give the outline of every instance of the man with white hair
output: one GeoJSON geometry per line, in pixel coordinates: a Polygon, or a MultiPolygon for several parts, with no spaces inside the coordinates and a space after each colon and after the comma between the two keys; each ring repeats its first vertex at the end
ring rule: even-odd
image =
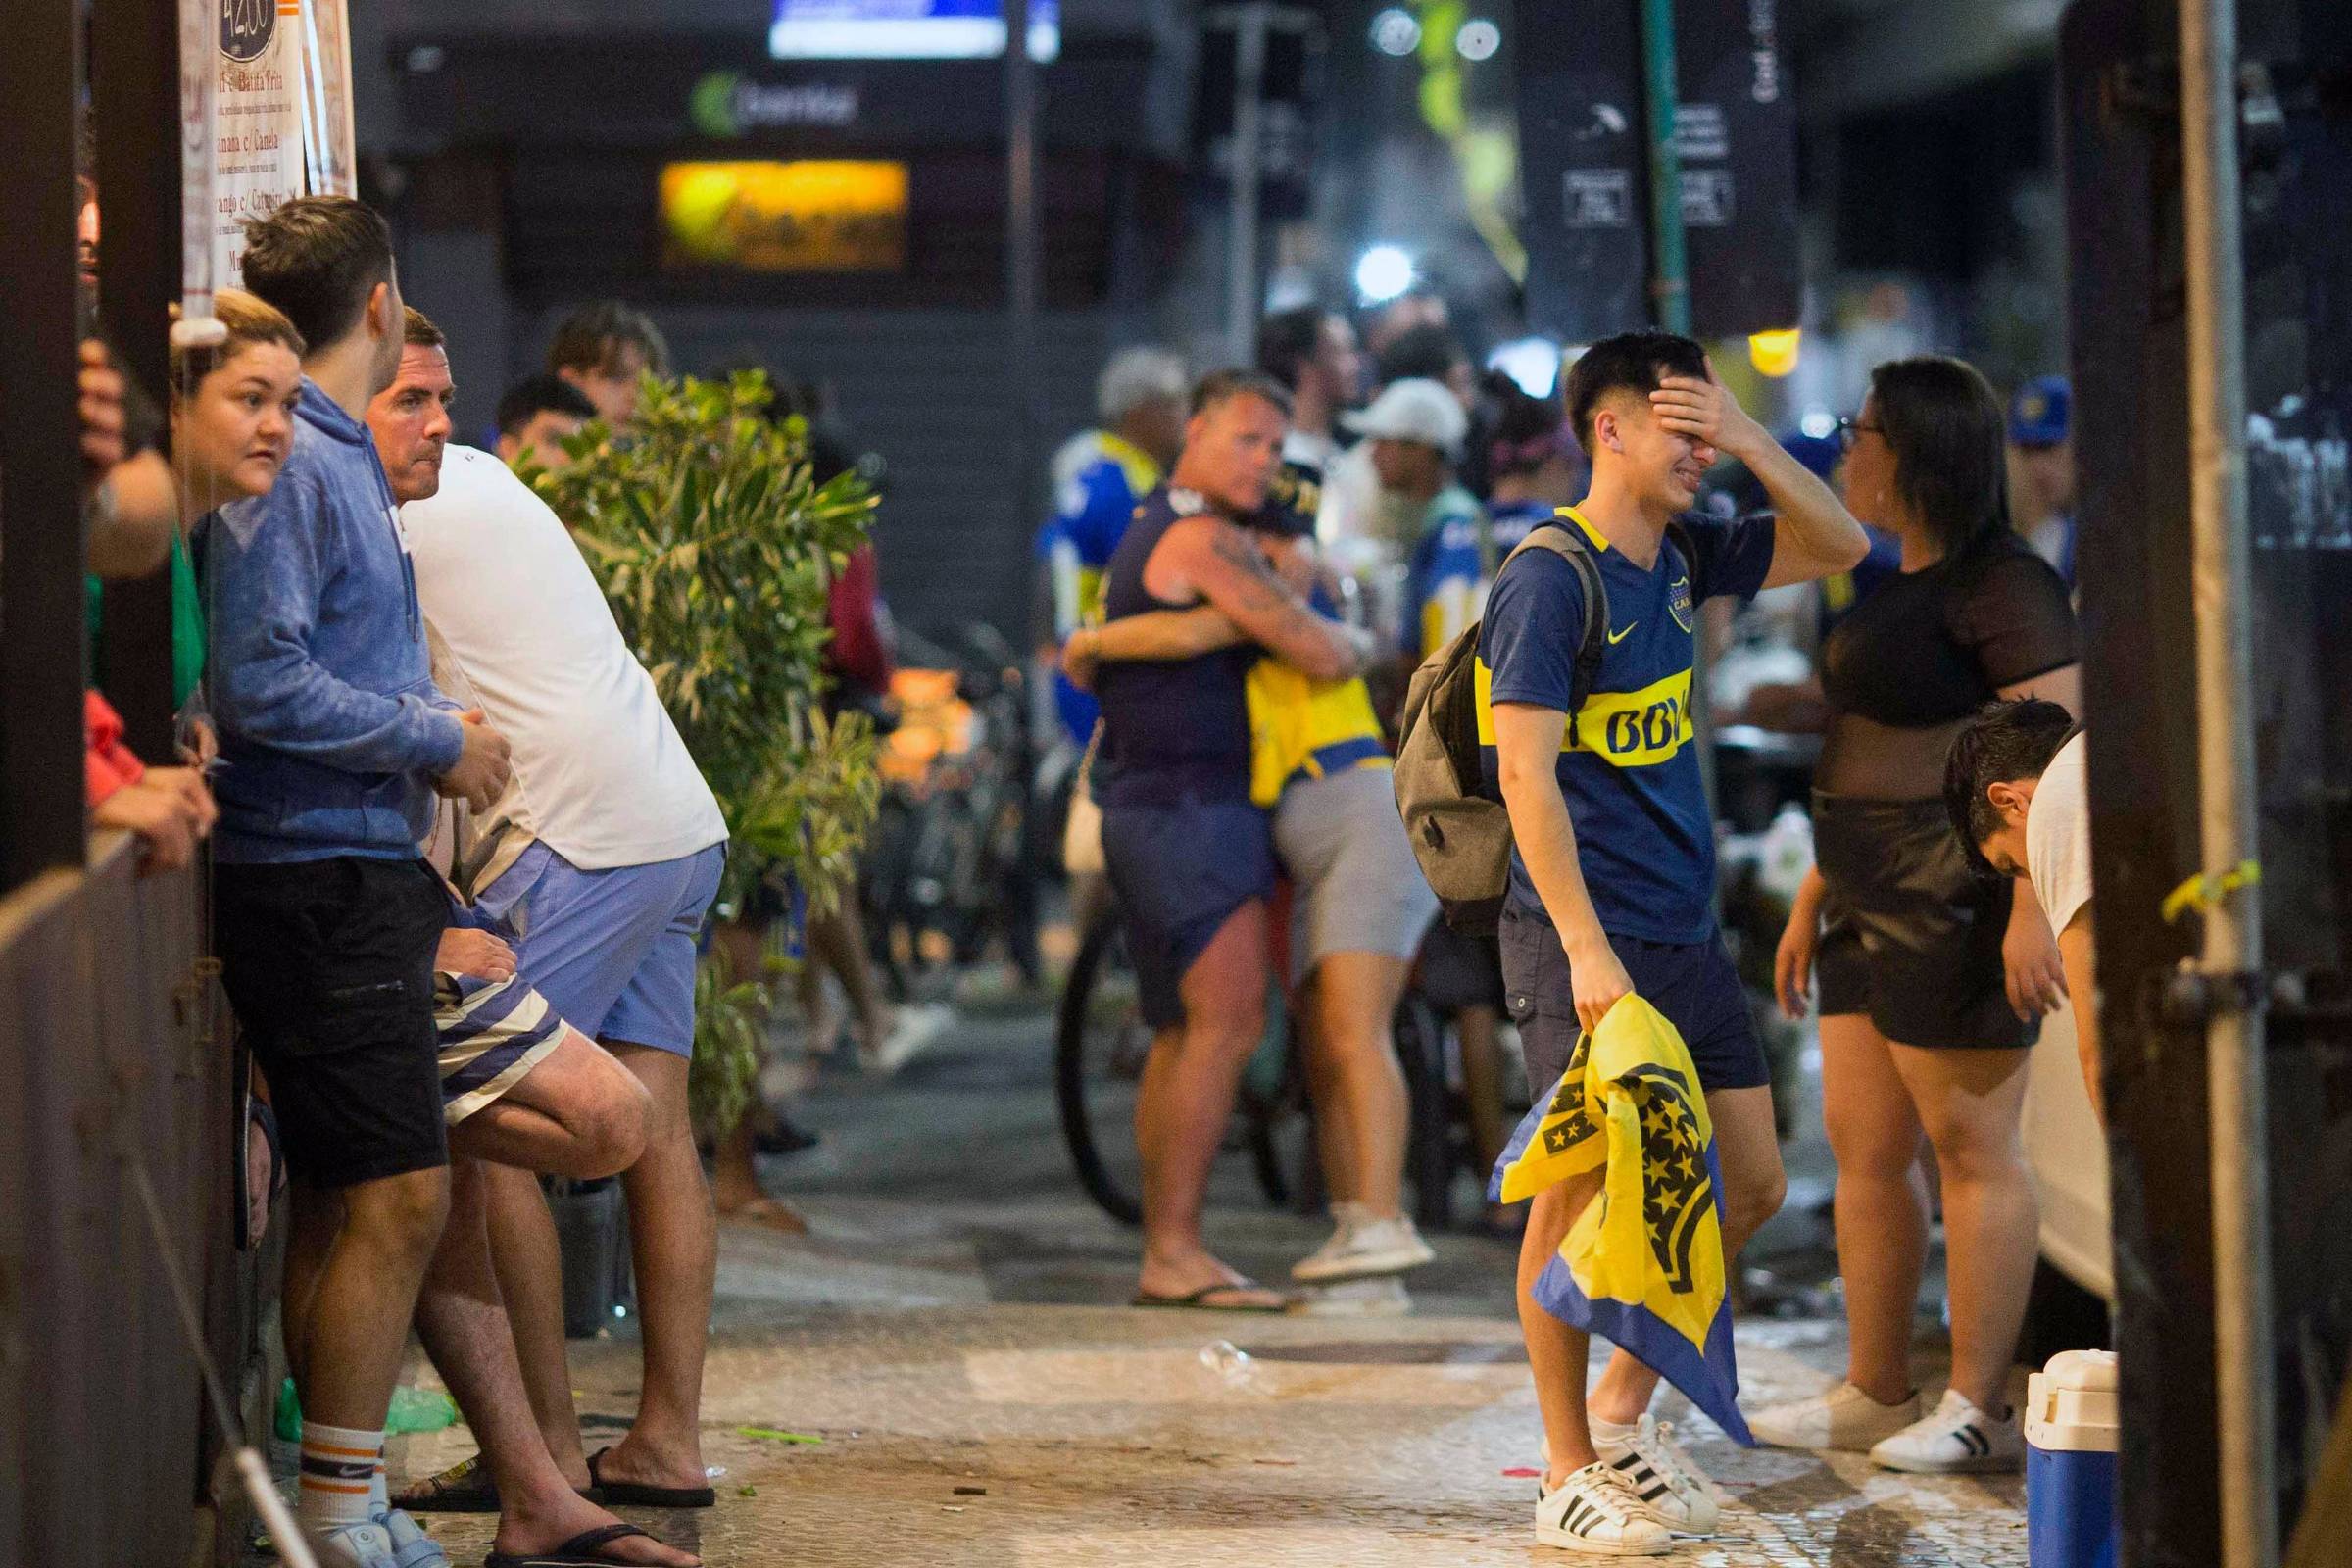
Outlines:
{"type": "Polygon", "coordinates": [[[1131,346],[1111,356],[1096,385],[1100,427],[1075,435],[1056,452],[1051,466],[1055,512],[1039,533],[1038,554],[1048,572],[1053,615],[1052,644],[1040,653],[1055,669],[1056,709],[1073,745],[1082,749],[1090,739],[1099,710],[1093,698],[1058,673],[1059,647],[1097,609],[1103,570],[1143,498],[1152,492],[1182,447],[1191,390],[1182,359],[1155,346],[1131,346]]]}

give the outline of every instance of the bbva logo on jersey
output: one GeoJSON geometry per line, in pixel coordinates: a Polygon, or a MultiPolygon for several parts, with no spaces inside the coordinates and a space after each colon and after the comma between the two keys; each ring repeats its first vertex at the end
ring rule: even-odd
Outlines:
{"type": "Polygon", "coordinates": [[[1686,669],[1635,692],[1596,692],[1580,709],[1562,749],[1592,753],[1619,766],[1648,766],[1671,760],[1695,733],[1690,707],[1690,668],[1686,669]]]}

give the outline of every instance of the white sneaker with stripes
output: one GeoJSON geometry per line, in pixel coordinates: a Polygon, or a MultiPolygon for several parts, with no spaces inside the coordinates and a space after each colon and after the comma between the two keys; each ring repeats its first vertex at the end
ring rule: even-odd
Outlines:
{"type": "Polygon", "coordinates": [[[1935,1412],[1879,1443],[1870,1449],[1871,1461],[1885,1468],[1917,1474],[2008,1473],[2023,1468],[2025,1445],[2015,1410],[1999,1418],[1986,1414],[1955,1390],[1947,1390],[1935,1412]]]}
{"type": "Polygon", "coordinates": [[[1538,1544],[1596,1555],[1621,1556],[1653,1556],[1666,1554],[1673,1541],[1668,1530],[1645,1513],[1621,1473],[1601,1459],[1567,1476],[1557,1488],[1540,1492],[1535,1513],[1538,1544]]]}
{"type": "Polygon", "coordinates": [[[1676,1535],[1704,1537],[1713,1533],[1720,1521],[1720,1502],[1712,1484],[1672,1438],[1672,1424],[1660,1424],[1645,1412],[1626,1436],[1609,1440],[1594,1432],[1594,1446],[1600,1460],[1618,1472],[1645,1514],[1676,1535]]]}

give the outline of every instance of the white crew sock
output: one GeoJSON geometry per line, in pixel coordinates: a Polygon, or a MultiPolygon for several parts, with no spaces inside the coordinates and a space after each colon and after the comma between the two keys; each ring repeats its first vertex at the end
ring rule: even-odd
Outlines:
{"type": "Polygon", "coordinates": [[[1589,1436],[1594,1445],[1630,1442],[1638,1432],[1640,1422],[1620,1423],[1606,1420],[1588,1413],[1589,1436]]]}
{"type": "Polygon", "coordinates": [[[384,1439],[383,1430],[345,1429],[306,1420],[303,1426],[298,1518],[305,1529],[318,1534],[368,1521],[373,1517],[372,1489],[377,1486],[384,1439]]]}

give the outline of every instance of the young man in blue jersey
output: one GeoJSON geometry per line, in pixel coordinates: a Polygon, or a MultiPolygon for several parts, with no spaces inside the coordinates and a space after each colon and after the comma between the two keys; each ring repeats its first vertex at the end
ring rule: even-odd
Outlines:
{"type": "MultiPolygon", "coordinates": [[[[1676,1025],[1696,1064],[1717,1139],[1724,1249],[1728,1257],[1777,1209],[1785,1192],[1764,1057],[1714,915],[1714,841],[1690,716],[1697,606],[1706,599],[1817,578],[1855,565],[1869,541],[1830,489],[1779,447],[1715,379],[1697,343],[1645,331],[1603,340],[1578,360],[1568,385],[1570,421],[1593,465],[1590,494],[1558,519],[1581,534],[1606,586],[1607,643],[1592,692],[1575,707],[1571,682],[1589,610],[1573,564],[1549,550],[1519,553],[1498,575],[1481,630],[1480,661],[1491,677],[1492,743],[1515,843],[1500,936],[1506,992],[1538,1095],[1559,1078],[1578,1039],[1626,995],[1639,993],[1676,1025]],[[1740,459],[1762,483],[1778,514],[1728,524],[1688,515],[1718,454],[1740,459]]],[[[1519,1307],[1545,1429],[1547,1465],[1536,1517],[1540,1543],[1604,1555],[1659,1555],[1675,1534],[1711,1533],[1719,1510],[1708,1482],[1645,1412],[1659,1376],[1620,1349],[1587,1398],[1588,1336],[1544,1312],[1529,1291],[1601,1182],[1597,1171],[1536,1198],[1522,1246],[1519,1307]]]]}

